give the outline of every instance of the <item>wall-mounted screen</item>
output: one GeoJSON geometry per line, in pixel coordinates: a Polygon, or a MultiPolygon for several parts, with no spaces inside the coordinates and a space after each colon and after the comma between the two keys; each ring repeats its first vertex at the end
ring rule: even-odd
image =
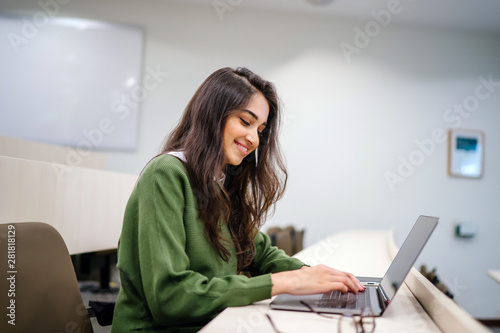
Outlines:
{"type": "Polygon", "coordinates": [[[1,100],[0,119],[0,135],[42,142],[72,146],[84,150],[100,150],[133,149],[137,146],[139,108],[145,93],[142,80],[143,32],[141,27],[75,18],[51,17],[45,12],[25,16],[0,14],[0,88],[1,100]]]}

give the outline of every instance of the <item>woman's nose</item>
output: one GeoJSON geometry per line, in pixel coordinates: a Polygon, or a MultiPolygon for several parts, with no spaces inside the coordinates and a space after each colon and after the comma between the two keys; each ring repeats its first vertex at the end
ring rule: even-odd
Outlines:
{"type": "Polygon", "coordinates": [[[259,146],[259,137],[258,130],[253,130],[248,133],[246,138],[250,146],[250,148],[255,148],[259,146]]]}

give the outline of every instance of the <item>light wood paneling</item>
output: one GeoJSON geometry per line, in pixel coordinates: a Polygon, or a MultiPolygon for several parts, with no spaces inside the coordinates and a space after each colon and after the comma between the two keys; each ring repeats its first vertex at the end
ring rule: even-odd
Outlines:
{"type": "Polygon", "coordinates": [[[106,166],[106,158],[104,154],[93,152],[89,152],[82,149],[46,144],[8,137],[0,136],[0,155],[11,157],[62,164],[71,166],[93,168],[105,170],[106,166]]]}
{"type": "Polygon", "coordinates": [[[60,232],[71,254],[112,249],[117,247],[126,203],[135,184],[137,177],[133,175],[124,174],[88,168],[63,166],[59,164],[36,161],[0,156],[0,223],[36,221],[44,222],[52,225],[60,232]]]}

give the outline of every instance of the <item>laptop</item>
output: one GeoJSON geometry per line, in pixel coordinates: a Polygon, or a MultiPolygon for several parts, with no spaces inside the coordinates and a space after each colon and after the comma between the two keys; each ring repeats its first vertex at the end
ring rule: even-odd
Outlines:
{"type": "Polygon", "coordinates": [[[326,313],[332,313],[352,315],[359,315],[365,306],[370,306],[372,311],[375,316],[381,316],[390,304],[416,260],[424,246],[434,230],[438,222],[438,218],[420,215],[409,234],[388,269],[383,278],[357,277],[366,287],[365,291],[357,293],[357,295],[352,292],[342,293],[338,291],[333,291],[322,294],[308,295],[295,295],[283,294],[276,296],[269,306],[273,309],[301,311],[310,311],[306,304],[317,312],[326,313]]]}

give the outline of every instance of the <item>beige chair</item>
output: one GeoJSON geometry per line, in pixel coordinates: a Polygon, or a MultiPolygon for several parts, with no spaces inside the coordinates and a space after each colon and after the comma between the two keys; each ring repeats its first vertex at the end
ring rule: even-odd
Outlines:
{"type": "Polygon", "coordinates": [[[0,322],[0,332],[72,332],[89,333],[93,332],[88,312],[83,302],[75,273],[68,250],[60,234],[50,225],[37,222],[0,224],[0,266],[2,270],[0,282],[0,307],[3,313],[0,322]]]}
{"type": "Polygon", "coordinates": [[[289,226],[285,228],[278,227],[274,227],[268,228],[266,232],[270,238],[272,245],[277,247],[281,249],[287,254],[291,256],[299,252],[303,249],[303,240],[304,230],[296,230],[293,226],[289,226]]]}

